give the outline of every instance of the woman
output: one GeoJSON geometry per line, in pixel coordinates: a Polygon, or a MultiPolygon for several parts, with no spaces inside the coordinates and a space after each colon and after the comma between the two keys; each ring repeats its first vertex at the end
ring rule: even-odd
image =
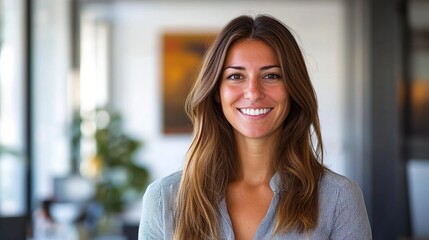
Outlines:
{"type": "Polygon", "coordinates": [[[232,20],[221,32],[207,54],[199,76],[187,100],[186,109],[194,125],[194,137],[188,152],[184,170],[152,183],[148,188],[143,199],[143,210],[139,232],[139,239],[336,239],[371,239],[371,232],[362,194],[357,184],[325,168],[322,163],[323,149],[317,110],[317,100],[300,50],[290,31],[281,22],[271,17],[262,15],[257,17],[241,16],[232,20]]]}

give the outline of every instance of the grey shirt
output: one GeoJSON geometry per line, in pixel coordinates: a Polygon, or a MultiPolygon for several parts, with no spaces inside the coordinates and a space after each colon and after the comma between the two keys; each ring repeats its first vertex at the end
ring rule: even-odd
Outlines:
{"type": "MultiPolygon", "coordinates": [[[[330,171],[326,171],[320,182],[319,189],[320,212],[317,226],[311,233],[303,235],[295,231],[291,231],[284,235],[273,235],[274,219],[280,191],[279,187],[280,179],[279,175],[274,175],[270,182],[270,186],[274,194],[273,198],[266,215],[257,229],[254,239],[289,239],[336,240],[340,239],[355,240],[363,240],[372,239],[371,231],[366,209],[362,193],[358,185],[354,182],[345,177],[330,171]]],[[[140,224],[139,229],[139,240],[172,239],[173,231],[173,212],[175,197],[179,188],[181,177],[181,172],[177,172],[171,175],[153,182],[148,188],[143,198],[143,204],[140,224]]],[[[234,236],[232,225],[228,212],[225,199],[220,202],[219,208],[220,228],[223,234],[224,239],[233,240],[234,236]]]]}

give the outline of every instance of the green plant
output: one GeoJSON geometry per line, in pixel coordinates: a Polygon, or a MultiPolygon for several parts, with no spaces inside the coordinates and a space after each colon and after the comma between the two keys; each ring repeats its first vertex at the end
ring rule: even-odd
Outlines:
{"type": "Polygon", "coordinates": [[[149,171],[143,166],[136,164],[134,159],[135,153],[142,147],[142,142],[124,133],[122,126],[122,120],[120,114],[104,109],[100,109],[96,111],[96,117],[97,129],[95,133],[96,149],[96,161],[99,161],[101,171],[96,186],[96,200],[101,203],[107,213],[118,213],[122,211],[127,203],[141,197],[142,193],[145,189],[149,180],[149,171]]]}

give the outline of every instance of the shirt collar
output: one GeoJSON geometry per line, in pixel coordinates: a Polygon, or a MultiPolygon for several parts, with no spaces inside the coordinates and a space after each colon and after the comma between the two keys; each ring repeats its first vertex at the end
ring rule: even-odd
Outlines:
{"type": "Polygon", "coordinates": [[[279,173],[277,172],[276,172],[271,179],[269,184],[271,189],[274,193],[278,193],[284,190],[282,187],[281,181],[281,177],[279,173]]]}

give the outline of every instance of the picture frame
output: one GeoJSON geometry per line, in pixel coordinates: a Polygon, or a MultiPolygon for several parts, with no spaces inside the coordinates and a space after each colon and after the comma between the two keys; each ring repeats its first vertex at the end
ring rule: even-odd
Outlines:
{"type": "Polygon", "coordinates": [[[163,66],[162,72],[163,76],[163,130],[164,134],[186,134],[192,132],[192,125],[184,109],[185,100],[192,86],[196,79],[201,66],[204,55],[216,37],[216,33],[199,33],[177,32],[165,32],[162,38],[162,44],[163,52],[162,56],[163,66]]]}

